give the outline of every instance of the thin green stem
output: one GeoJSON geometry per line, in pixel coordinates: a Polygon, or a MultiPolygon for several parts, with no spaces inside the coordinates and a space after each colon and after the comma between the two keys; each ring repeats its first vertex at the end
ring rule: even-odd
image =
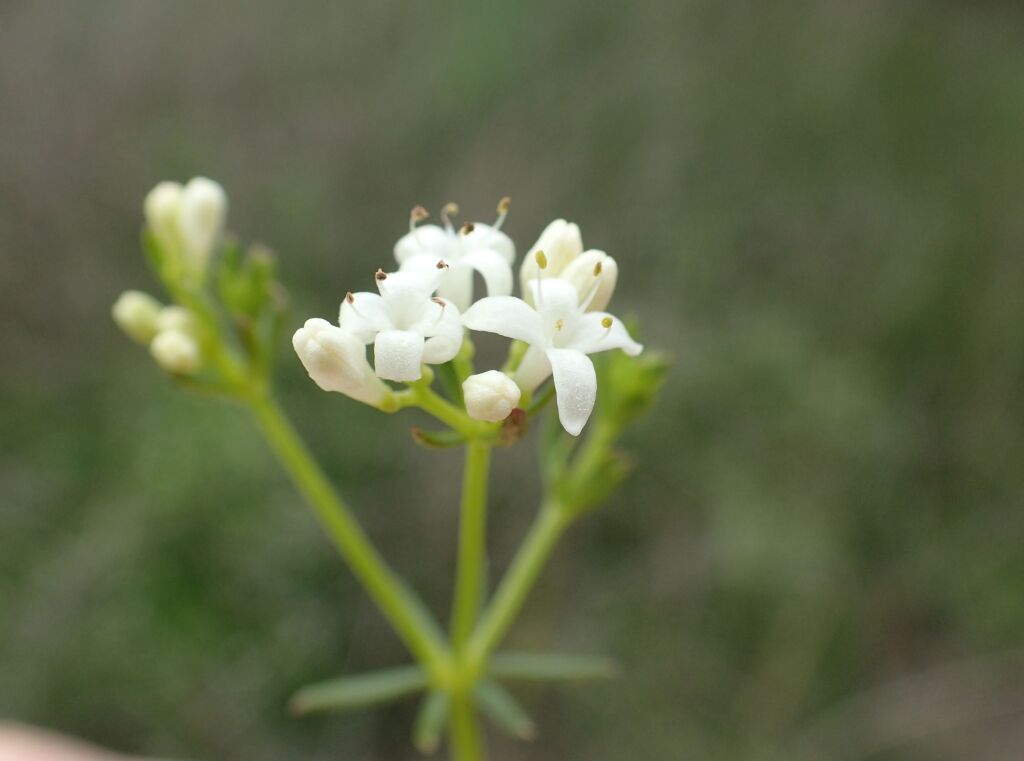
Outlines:
{"type": "Polygon", "coordinates": [[[480,728],[474,704],[469,694],[460,693],[455,695],[452,700],[449,730],[450,742],[450,756],[453,761],[483,761],[486,757],[480,728]]]}
{"type": "Polygon", "coordinates": [[[276,402],[267,395],[257,395],[246,400],[271,447],[299,490],[304,495],[351,569],[409,649],[426,667],[434,680],[446,679],[449,671],[449,658],[442,631],[421,601],[403,583],[385,563],[346,505],[338,495],[276,402]]]}
{"type": "Polygon", "coordinates": [[[398,394],[399,407],[417,406],[447,425],[454,430],[468,437],[473,437],[483,430],[484,425],[472,419],[461,409],[442,397],[426,384],[410,384],[409,391],[398,394]]]}
{"type": "Polygon", "coordinates": [[[488,482],[491,447],[489,443],[477,440],[467,442],[463,479],[460,518],[457,572],[451,626],[452,643],[457,657],[469,636],[478,614],[482,597],[486,554],[486,526],[488,482]]]}
{"type": "Polygon", "coordinates": [[[488,655],[498,645],[524,603],[527,596],[559,538],[571,522],[571,513],[558,503],[547,502],[541,508],[530,530],[465,648],[464,667],[470,674],[479,674],[488,655]]]}

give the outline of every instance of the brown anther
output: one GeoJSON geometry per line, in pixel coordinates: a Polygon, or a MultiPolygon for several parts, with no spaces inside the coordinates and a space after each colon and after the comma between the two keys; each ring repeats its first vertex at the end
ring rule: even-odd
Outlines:
{"type": "Polygon", "coordinates": [[[609,329],[613,326],[613,321],[611,317],[606,316],[601,320],[601,324],[604,328],[609,329]]]}
{"type": "Polygon", "coordinates": [[[354,302],[354,296],[352,292],[351,291],[346,293],[345,299],[349,304],[353,304],[354,302]]]}
{"type": "Polygon", "coordinates": [[[410,218],[412,222],[417,223],[429,218],[429,212],[421,205],[417,205],[410,211],[410,218]]]}
{"type": "Polygon", "coordinates": [[[593,273],[595,277],[601,276],[602,268],[602,264],[599,260],[594,267],[593,273]]]}
{"type": "Polygon", "coordinates": [[[438,269],[444,269],[448,268],[449,265],[442,259],[437,262],[436,267],[438,269]]]}
{"type": "Polygon", "coordinates": [[[431,298],[431,301],[443,307],[445,307],[447,303],[444,299],[435,296],[431,298]]]}
{"type": "Polygon", "coordinates": [[[547,258],[545,254],[542,250],[538,250],[535,254],[535,259],[540,269],[547,269],[547,258]]]}
{"type": "Polygon", "coordinates": [[[502,197],[497,206],[497,212],[500,214],[507,214],[509,210],[511,202],[511,198],[507,196],[502,197]]]}
{"type": "Polygon", "coordinates": [[[472,222],[466,221],[462,226],[460,230],[461,234],[467,235],[473,232],[475,228],[475,226],[472,222]]]}
{"type": "Polygon", "coordinates": [[[378,281],[382,281],[387,278],[387,274],[382,269],[378,269],[375,274],[375,279],[378,281]]]}

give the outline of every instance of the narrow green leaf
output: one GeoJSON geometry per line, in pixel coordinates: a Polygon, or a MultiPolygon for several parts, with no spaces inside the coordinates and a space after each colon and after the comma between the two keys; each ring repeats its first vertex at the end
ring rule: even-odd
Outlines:
{"type": "Polygon", "coordinates": [[[426,448],[435,449],[442,449],[460,446],[466,442],[466,437],[462,434],[452,430],[432,431],[427,431],[417,427],[413,427],[410,431],[414,441],[418,444],[426,448]]]}
{"type": "Polygon", "coordinates": [[[423,698],[414,726],[413,740],[416,748],[422,753],[429,755],[435,753],[440,746],[449,710],[450,698],[448,693],[436,691],[431,691],[423,698]]]}
{"type": "Polygon", "coordinates": [[[512,652],[496,653],[491,659],[488,670],[491,676],[504,680],[531,681],[585,681],[612,678],[619,673],[615,663],[606,657],[576,654],[512,652]]]}
{"type": "Polygon", "coordinates": [[[478,684],[475,691],[477,702],[483,713],[491,719],[497,728],[516,738],[524,740],[533,740],[536,736],[536,729],[535,724],[515,698],[500,684],[492,680],[485,680],[478,684]]]}
{"type": "Polygon", "coordinates": [[[387,702],[424,689],[427,683],[426,675],[420,666],[408,666],[359,675],[342,677],[302,688],[295,694],[290,702],[292,712],[300,715],[315,711],[346,710],[387,702]]]}

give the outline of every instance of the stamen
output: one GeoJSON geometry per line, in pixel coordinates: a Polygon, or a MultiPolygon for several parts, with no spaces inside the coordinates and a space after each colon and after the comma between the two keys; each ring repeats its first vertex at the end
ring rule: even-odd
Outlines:
{"type": "Polygon", "coordinates": [[[439,305],[441,309],[436,320],[435,319],[435,324],[439,323],[442,318],[443,318],[447,304],[447,303],[444,299],[437,297],[431,297],[432,302],[439,305]]]}
{"type": "Polygon", "coordinates": [[[444,260],[442,259],[437,262],[436,267],[438,270],[450,268],[449,267],[448,263],[444,260]]]}
{"type": "Polygon", "coordinates": [[[613,319],[609,316],[605,316],[601,321],[601,325],[605,328],[610,331],[613,325],[613,319]]]}
{"type": "Polygon", "coordinates": [[[535,254],[535,259],[538,265],[537,288],[537,306],[542,309],[544,308],[542,290],[543,273],[548,264],[546,255],[542,250],[538,250],[535,254]]]}
{"type": "Polygon", "coordinates": [[[346,293],[345,300],[349,305],[351,309],[351,311],[361,318],[365,319],[365,318],[358,309],[355,305],[354,294],[351,291],[346,293]]]}
{"type": "Polygon", "coordinates": [[[386,280],[388,274],[381,269],[379,267],[375,274],[375,280],[380,281],[386,280]]]}
{"type": "Polygon", "coordinates": [[[422,205],[417,205],[410,212],[409,228],[418,245],[423,249],[423,245],[418,236],[417,224],[429,218],[429,213],[422,205]]]}
{"type": "Polygon", "coordinates": [[[441,217],[447,231],[451,233],[455,231],[450,217],[459,213],[459,205],[453,202],[449,202],[442,208],[441,217]]]}
{"type": "Polygon", "coordinates": [[[595,265],[593,272],[595,277],[600,277],[602,270],[602,264],[599,260],[595,265]]]}
{"type": "Polygon", "coordinates": [[[562,319],[558,319],[555,326],[557,331],[561,331],[563,329],[564,325],[564,320],[562,319]]]}
{"type": "Polygon", "coordinates": [[[473,232],[476,226],[471,222],[467,221],[461,226],[460,233],[463,235],[467,235],[473,232]]]}
{"type": "Polygon", "coordinates": [[[588,290],[586,294],[580,303],[580,311],[585,312],[595,297],[601,283],[600,276],[602,269],[602,265],[599,260],[595,265],[593,272],[595,279],[588,290]]]}
{"type": "Polygon", "coordinates": [[[499,231],[501,228],[509,212],[511,201],[510,197],[506,196],[499,201],[497,208],[498,216],[492,228],[495,231],[499,231]]]}

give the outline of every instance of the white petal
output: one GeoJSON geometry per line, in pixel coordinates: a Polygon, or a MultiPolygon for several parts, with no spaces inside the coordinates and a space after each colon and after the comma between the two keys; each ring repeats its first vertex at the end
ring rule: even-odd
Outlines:
{"type": "Polygon", "coordinates": [[[531,344],[546,344],[541,328],[540,317],[537,312],[522,300],[511,296],[484,297],[472,305],[462,316],[462,322],[469,329],[478,331],[495,333],[510,338],[524,341],[531,344]]]}
{"type": "Polygon", "coordinates": [[[465,234],[459,233],[465,254],[483,250],[491,250],[496,252],[510,265],[515,259],[515,249],[514,244],[510,238],[502,232],[487,224],[475,222],[472,232],[465,234]]]}
{"type": "Polygon", "coordinates": [[[632,339],[623,323],[612,315],[601,312],[591,312],[583,315],[575,324],[565,343],[566,347],[573,348],[588,354],[614,349],[621,349],[630,356],[635,356],[641,353],[643,346],[632,339]],[[611,327],[605,327],[603,323],[606,319],[611,321],[611,327]]]}
{"type": "Polygon", "coordinates": [[[499,253],[490,249],[481,249],[465,255],[460,261],[459,268],[467,266],[478,272],[483,276],[487,289],[487,296],[509,296],[512,291],[512,269],[507,260],[499,253]]]}
{"type": "Polygon", "coordinates": [[[424,351],[424,337],[418,333],[402,330],[386,330],[378,334],[374,342],[374,363],[376,375],[387,380],[402,381],[412,381],[421,378],[421,364],[424,351]]]}
{"type": "Polygon", "coordinates": [[[528,283],[537,277],[539,269],[535,257],[537,250],[544,251],[548,264],[544,274],[549,277],[559,275],[569,262],[584,251],[580,231],[578,226],[563,219],[556,219],[546,227],[534,245],[528,252],[521,265],[520,274],[522,292],[527,300],[531,299],[528,283]]]}
{"type": "Polygon", "coordinates": [[[590,296],[585,311],[600,311],[606,308],[614,291],[617,280],[618,268],[614,259],[601,250],[588,250],[568,264],[559,277],[572,283],[580,294],[581,304],[590,296]],[[600,264],[599,274],[595,275],[595,271],[600,264]]]}
{"type": "Polygon", "coordinates": [[[546,277],[539,280],[530,281],[529,290],[533,297],[533,302],[545,321],[553,321],[560,318],[564,319],[579,312],[580,295],[573,284],[566,280],[559,278],[550,278],[546,277]]]}
{"type": "Polygon", "coordinates": [[[351,303],[347,297],[342,301],[339,316],[339,325],[365,344],[371,343],[380,331],[394,328],[386,303],[380,295],[368,292],[353,293],[351,303]]]}
{"type": "Polygon", "coordinates": [[[547,355],[552,367],[558,409],[560,421],[567,432],[574,436],[578,436],[592,413],[596,399],[597,387],[596,373],[590,359],[582,352],[571,349],[548,349],[547,355]]]}
{"type": "Polygon", "coordinates": [[[454,358],[462,346],[464,335],[464,331],[459,310],[453,303],[447,303],[443,305],[431,304],[442,312],[436,317],[432,317],[426,324],[422,323],[416,326],[427,339],[424,346],[422,362],[429,364],[441,364],[454,358]]]}
{"type": "Polygon", "coordinates": [[[468,308],[472,302],[473,280],[472,268],[464,267],[461,263],[450,268],[442,279],[437,291],[438,295],[446,300],[451,302],[461,310],[468,308]]]}
{"type": "Polygon", "coordinates": [[[409,258],[419,255],[427,255],[436,259],[450,257],[455,240],[453,236],[437,225],[418,225],[414,232],[409,232],[395,244],[394,251],[396,259],[400,264],[404,264],[409,258]]]}
{"type": "Polygon", "coordinates": [[[366,349],[361,341],[344,330],[318,318],[309,319],[293,336],[293,347],[310,376],[323,390],[343,393],[359,401],[376,406],[389,392],[388,387],[375,375],[366,358],[366,349]]]}
{"type": "Polygon", "coordinates": [[[523,390],[532,392],[551,375],[552,370],[551,365],[544,350],[537,346],[531,346],[524,355],[514,376],[517,384],[523,390]]]}

